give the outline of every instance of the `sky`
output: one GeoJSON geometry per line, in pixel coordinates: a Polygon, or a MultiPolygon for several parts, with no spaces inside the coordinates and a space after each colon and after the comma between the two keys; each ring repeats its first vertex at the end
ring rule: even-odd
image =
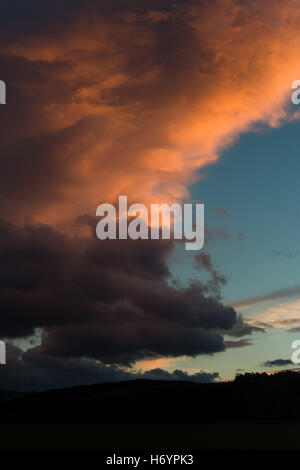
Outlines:
{"type": "MultiPolygon", "coordinates": [[[[299,324],[299,247],[298,236],[300,229],[298,186],[298,177],[300,166],[298,146],[299,142],[299,123],[296,121],[275,129],[264,129],[243,134],[234,145],[223,153],[219,163],[206,168],[204,178],[191,189],[194,198],[200,197],[206,206],[206,223],[208,228],[223,233],[216,241],[208,241],[203,250],[211,255],[213,264],[218,267],[228,282],[222,287],[222,299],[254,321],[258,315],[261,321],[267,321],[268,317],[278,311],[282,324],[278,322],[275,328],[266,328],[264,334],[258,333],[247,338],[250,345],[238,350],[227,350],[222,359],[222,372],[228,378],[232,376],[234,367],[248,371],[265,371],[267,367],[259,368],[260,364],[268,361],[272,357],[289,359],[292,351],[291,347],[292,341],[299,339],[299,331],[290,332],[291,327],[283,325],[285,320],[298,319],[293,327],[299,324]]],[[[195,276],[195,268],[192,262],[183,259],[184,269],[179,265],[173,264],[174,275],[187,279],[195,276]]],[[[218,355],[207,358],[211,367],[217,367],[219,359],[218,355]]],[[[177,256],[187,257],[181,249],[177,256]]]]}
{"type": "Polygon", "coordinates": [[[291,103],[291,83],[299,78],[300,5],[298,1],[261,0],[165,1],[93,1],[39,2],[31,0],[26,5],[16,0],[6,5],[1,15],[0,76],[7,86],[7,104],[0,106],[0,301],[1,309],[0,338],[7,343],[7,364],[0,367],[0,388],[22,390],[42,389],[144,377],[176,380],[213,381],[233,379],[236,373],[291,368],[291,343],[300,336],[300,300],[299,259],[300,203],[298,195],[300,109],[291,103]],[[171,240],[99,240],[95,236],[97,206],[102,203],[114,204],[123,193],[131,203],[203,203],[205,207],[205,245],[200,252],[187,252],[182,244],[171,240]]]}

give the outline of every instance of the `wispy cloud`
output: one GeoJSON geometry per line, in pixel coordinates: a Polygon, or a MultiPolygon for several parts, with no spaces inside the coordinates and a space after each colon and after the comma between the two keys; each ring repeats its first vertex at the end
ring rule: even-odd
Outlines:
{"type": "Polygon", "coordinates": [[[247,307],[257,304],[278,299],[290,297],[295,296],[300,296],[300,285],[296,285],[298,286],[289,287],[281,289],[276,290],[269,293],[258,296],[255,296],[240,300],[239,301],[229,302],[232,306],[238,309],[240,308],[247,307]]]}
{"type": "Polygon", "coordinates": [[[246,316],[245,319],[248,323],[254,326],[259,326],[264,325],[265,327],[286,328],[293,326],[300,326],[300,298],[289,302],[281,303],[277,305],[263,310],[258,313],[246,316]]]}

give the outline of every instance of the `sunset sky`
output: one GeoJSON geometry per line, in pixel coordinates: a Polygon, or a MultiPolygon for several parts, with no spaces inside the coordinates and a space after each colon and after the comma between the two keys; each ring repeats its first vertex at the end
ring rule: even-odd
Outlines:
{"type": "Polygon", "coordinates": [[[7,85],[7,105],[0,105],[0,336],[7,344],[7,364],[0,367],[0,388],[21,390],[42,389],[142,377],[208,381],[233,379],[237,372],[289,368],[293,341],[300,338],[300,211],[299,182],[300,106],[291,104],[292,82],[300,78],[300,4],[298,0],[193,0],[55,1],[13,0],[0,7],[0,77],[7,85]],[[205,248],[198,252],[184,250],[184,245],[170,240],[98,240],[95,235],[97,206],[102,203],[116,204],[120,194],[126,194],[130,203],[203,203],[205,207],[205,248]]]}

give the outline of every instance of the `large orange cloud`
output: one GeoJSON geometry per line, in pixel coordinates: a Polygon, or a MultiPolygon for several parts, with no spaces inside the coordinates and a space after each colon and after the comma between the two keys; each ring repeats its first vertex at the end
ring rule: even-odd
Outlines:
{"type": "Polygon", "coordinates": [[[7,204],[7,214],[14,208],[14,217],[23,218],[26,214],[46,223],[61,224],[81,213],[94,214],[98,204],[116,199],[119,194],[127,194],[133,202],[172,202],[188,196],[188,189],[203,167],[217,160],[222,150],[236,139],[238,135],[260,122],[274,126],[289,118],[286,110],[290,100],[291,82],[299,77],[300,7],[298,1],[263,0],[259,2],[231,0],[217,0],[201,4],[197,2],[162,10],[127,10],[103,15],[89,7],[74,18],[48,27],[37,33],[19,32],[13,39],[4,37],[0,49],[18,99],[14,104],[15,111],[31,119],[16,124],[18,139],[4,128],[1,180],[1,193],[7,204]]]}

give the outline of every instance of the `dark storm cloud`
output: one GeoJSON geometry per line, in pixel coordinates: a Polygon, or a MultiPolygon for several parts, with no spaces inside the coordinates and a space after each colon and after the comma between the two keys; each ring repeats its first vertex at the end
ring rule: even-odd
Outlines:
{"type": "Polygon", "coordinates": [[[42,347],[43,352],[54,356],[95,358],[107,363],[130,364],[145,357],[152,357],[211,354],[225,349],[221,332],[231,332],[237,324],[241,336],[241,325],[248,335],[249,331],[230,306],[224,306],[215,296],[217,281],[214,276],[206,283],[195,281],[184,287],[169,282],[170,278],[167,261],[173,247],[173,241],[114,240],[100,241],[93,237],[69,237],[48,226],[27,222],[22,229],[2,221],[0,225],[0,277],[1,281],[0,298],[3,314],[0,330],[1,337],[15,337],[29,335],[37,327],[44,328],[42,347]]]}
{"type": "Polygon", "coordinates": [[[228,331],[226,333],[227,335],[235,337],[240,337],[249,335],[255,332],[263,332],[265,331],[263,326],[251,325],[246,322],[243,318],[241,314],[238,314],[237,317],[236,321],[232,328],[228,331]]]}
{"type": "Polygon", "coordinates": [[[216,372],[211,373],[202,371],[192,374],[179,370],[172,372],[165,371],[161,369],[153,369],[145,372],[139,371],[132,372],[112,366],[108,366],[96,361],[83,358],[78,359],[68,358],[59,358],[46,355],[42,353],[39,347],[34,348],[24,353],[20,348],[7,343],[7,365],[0,368],[0,390],[29,391],[36,391],[105,382],[116,382],[140,379],[163,380],[174,380],[191,381],[201,383],[209,383],[217,381],[220,375],[216,372]]]}

